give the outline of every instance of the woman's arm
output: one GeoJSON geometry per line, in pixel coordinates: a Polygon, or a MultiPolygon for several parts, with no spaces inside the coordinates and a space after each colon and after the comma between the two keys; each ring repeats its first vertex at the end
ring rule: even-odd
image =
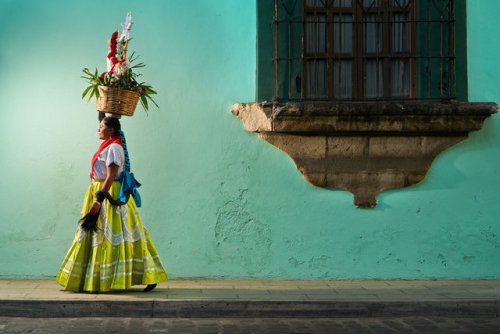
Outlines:
{"type": "Polygon", "coordinates": [[[101,190],[109,191],[113,182],[114,181],[118,171],[119,167],[119,166],[113,163],[111,163],[107,168],[107,175],[102,187],[101,190]]]}
{"type": "MultiPolygon", "coordinates": [[[[101,189],[109,192],[109,190],[117,174],[119,167],[119,166],[113,163],[111,163],[107,168],[107,175],[105,180],[101,189]]],[[[101,203],[95,200],[91,205],[89,212],[91,214],[97,214],[98,210],[99,210],[101,203]]]]}

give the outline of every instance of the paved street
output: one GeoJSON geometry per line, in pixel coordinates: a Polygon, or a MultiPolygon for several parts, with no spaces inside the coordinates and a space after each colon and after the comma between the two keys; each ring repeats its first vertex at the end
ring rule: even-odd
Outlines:
{"type": "Polygon", "coordinates": [[[53,280],[0,280],[0,333],[141,333],[329,333],[383,334],[398,333],[469,333],[473,334],[500,333],[500,280],[465,281],[282,281],[260,280],[171,280],[160,285],[152,292],[145,294],[140,286],[127,291],[94,294],[63,291],[53,280]]]}
{"type": "Polygon", "coordinates": [[[337,318],[333,319],[317,318],[244,318],[195,319],[177,318],[160,319],[144,318],[12,318],[0,317],[0,333],[69,333],[73,334],[84,333],[175,333],[179,334],[212,333],[254,333],[258,334],[269,333],[353,333],[360,334],[364,333],[377,334],[402,333],[423,333],[427,334],[440,333],[469,333],[473,334],[492,333],[500,333],[500,318],[446,318],[424,317],[388,318],[337,318]]]}

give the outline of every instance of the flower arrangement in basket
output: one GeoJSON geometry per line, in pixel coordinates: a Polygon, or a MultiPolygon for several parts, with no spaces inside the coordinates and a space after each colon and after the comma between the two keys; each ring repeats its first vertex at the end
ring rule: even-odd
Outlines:
{"type": "Polygon", "coordinates": [[[82,69],[86,76],[81,76],[88,81],[90,85],[85,89],[82,95],[82,99],[88,96],[87,103],[94,95],[96,98],[96,109],[101,112],[122,115],[132,116],[135,110],[138,100],[140,100],[143,107],[147,112],[149,106],[148,99],[157,107],[159,107],[151,95],[157,94],[152,87],[144,82],[139,82],[138,78],[141,74],[134,73],[133,70],[146,66],[142,63],[135,63],[138,57],[135,57],[133,52],[127,60],[127,51],[130,38],[129,35],[130,29],[133,23],[131,19],[131,13],[129,12],[124,23],[121,24],[123,29],[121,33],[114,31],[109,41],[109,52],[107,56],[107,71],[99,75],[98,69],[93,73],[87,68],[82,69]]]}

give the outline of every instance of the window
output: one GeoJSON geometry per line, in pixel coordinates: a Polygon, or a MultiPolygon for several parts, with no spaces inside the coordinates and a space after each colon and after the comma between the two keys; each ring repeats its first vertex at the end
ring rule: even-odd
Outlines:
{"type": "Polygon", "coordinates": [[[415,5],[408,0],[394,0],[390,1],[372,0],[355,1],[351,0],[334,0],[327,5],[325,0],[305,0],[304,4],[305,28],[304,35],[305,83],[305,96],[309,97],[350,99],[351,98],[407,97],[414,96],[413,82],[415,47],[414,38],[410,34],[415,25],[415,5]]]}
{"type": "Polygon", "coordinates": [[[300,171],[311,184],[321,187],[345,189],[353,193],[355,206],[364,207],[375,207],[377,194],[388,189],[406,187],[422,180],[435,157],[445,149],[467,138],[467,133],[481,128],[485,118],[498,111],[498,105],[494,103],[467,103],[467,56],[465,14],[465,0],[257,0],[257,90],[256,103],[235,103],[230,110],[242,119],[248,131],[259,132],[260,137],[288,154],[294,161],[300,171]]]}
{"type": "Polygon", "coordinates": [[[466,80],[456,80],[457,75],[465,76],[466,70],[465,21],[465,0],[277,0],[271,1],[259,0],[258,5],[258,101],[275,99],[279,101],[300,100],[364,101],[410,100],[429,101],[466,100],[466,80]]]}
{"type": "Polygon", "coordinates": [[[257,0],[257,90],[256,103],[235,103],[230,111],[243,120],[246,130],[259,133],[260,137],[288,154],[308,181],[319,187],[344,189],[354,193],[354,204],[360,207],[375,207],[377,194],[390,188],[402,188],[420,182],[426,174],[434,158],[445,149],[467,138],[467,133],[481,128],[485,118],[498,111],[498,105],[494,103],[467,103],[467,56],[465,14],[465,0],[257,0]]]}

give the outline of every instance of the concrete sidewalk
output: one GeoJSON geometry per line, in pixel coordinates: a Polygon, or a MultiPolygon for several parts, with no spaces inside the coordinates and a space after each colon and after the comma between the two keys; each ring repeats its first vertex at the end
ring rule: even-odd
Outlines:
{"type": "Polygon", "coordinates": [[[440,316],[498,317],[500,313],[500,280],[462,281],[285,281],[263,280],[171,280],[161,284],[153,292],[145,293],[140,286],[131,290],[94,294],[63,291],[59,285],[52,280],[0,280],[0,316],[49,317],[204,317],[334,317],[440,316]]]}

